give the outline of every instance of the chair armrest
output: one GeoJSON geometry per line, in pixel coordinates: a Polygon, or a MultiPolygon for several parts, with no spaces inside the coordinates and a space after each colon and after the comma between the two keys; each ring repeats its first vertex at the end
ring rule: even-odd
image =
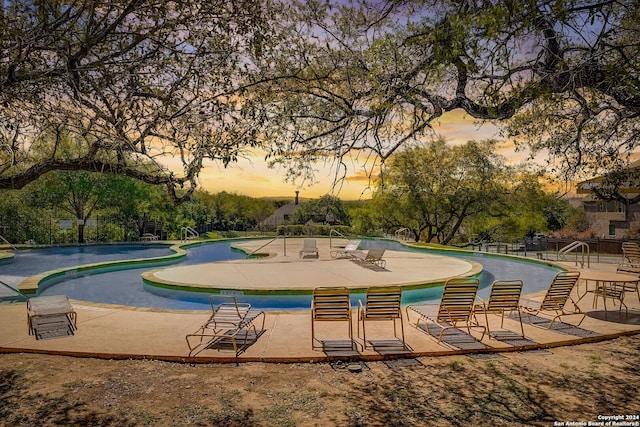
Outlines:
{"type": "Polygon", "coordinates": [[[477,296],[476,297],[474,301],[473,311],[477,310],[478,309],[486,310],[487,306],[487,301],[477,296]]]}

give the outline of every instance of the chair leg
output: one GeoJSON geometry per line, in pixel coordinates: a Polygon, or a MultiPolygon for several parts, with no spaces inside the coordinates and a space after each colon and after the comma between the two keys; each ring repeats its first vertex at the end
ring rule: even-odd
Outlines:
{"type": "Polygon", "coordinates": [[[523,326],[521,313],[519,309],[517,312],[518,312],[519,320],[521,329],[522,337],[525,338],[524,330],[523,326]]]}
{"type": "MultiPolygon", "coordinates": [[[[403,348],[406,348],[405,338],[403,322],[402,315],[402,313],[400,313],[400,321],[402,340],[403,348]]],[[[395,319],[394,321],[394,327],[395,325],[395,319]]]]}
{"type": "Polygon", "coordinates": [[[578,314],[582,314],[582,318],[576,325],[576,326],[580,326],[582,322],[583,322],[586,317],[586,314],[580,313],[576,313],[578,314]]]}
{"type": "Polygon", "coordinates": [[[362,318],[362,324],[363,338],[364,348],[367,349],[366,331],[365,320],[366,319],[362,318]]]}
{"type": "Polygon", "coordinates": [[[438,345],[442,340],[442,339],[444,332],[448,329],[450,329],[450,327],[443,327],[440,332],[438,339],[438,345]]]}
{"type": "Polygon", "coordinates": [[[556,320],[560,320],[558,321],[562,322],[561,316],[565,313],[561,313],[559,314],[558,314],[554,317],[553,318],[547,328],[547,329],[551,329],[556,320]]]}
{"type": "Polygon", "coordinates": [[[481,327],[483,332],[482,333],[481,337],[479,341],[482,341],[485,335],[486,333],[487,335],[487,328],[483,327],[480,325],[477,326],[481,327]]]}
{"type": "MultiPolygon", "coordinates": [[[[349,336],[351,344],[351,349],[357,351],[357,344],[354,339],[353,334],[352,318],[350,317],[348,321],[349,323],[348,328],[349,326],[349,336]]],[[[364,322],[363,324],[363,335],[364,333],[364,322]]]]}
{"type": "Polygon", "coordinates": [[[491,337],[490,327],[489,325],[488,314],[486,310],[484,310],[485,320],[487,327],[488,332],[490,337],[491,337]]]}
{"type": "Polygon", "coordinates": [[[624,305],[625,309],[625,312],[627,316],[628,314],[628,308],[626,304],[625,304],[623,300],[624,298],[624,292],[621,296],[620,302],[619,313],[621,313],[622,306],[624,305]]]}

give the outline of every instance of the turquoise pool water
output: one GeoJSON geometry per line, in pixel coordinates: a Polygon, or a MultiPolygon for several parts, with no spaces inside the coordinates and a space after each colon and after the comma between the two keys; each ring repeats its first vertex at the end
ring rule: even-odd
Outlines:
{"type": "Polygon", "coordinates": [[[167,256],[173,253],[168,245],[98,245],[90,246],[50,247],[52,248],[18,250],[12,262],[0,264],[0,279],[12,285],[16,285],[25,278],[43,272],[62,268],[109,261],[128,260],[142,258],[150,258],[167,256]]]}
{"type": "MultiPolygon", "coordinates": [[[[71,277],[39,290],[39,295],[54,295],[63,294],[77,300],[139,307],[190,310],[209,310],[208,294],[165,290],[145,286],[139,276],[154,267],[145,266],[138,268],[120,269],[71,277]]],[[[134,245],[111,245],[90,247],[41,249],[25,252],[19,251],[12,263],[0,265],[0,280],[17,287],[15,280],[49,270],[111,260],[150,258],[169,255],[171,251],[168,246],[134,245]]],[[[499,257],[478,253],[441,253],[445,255],[471,259],[482,264],[484,269],[480,277],[481,283],[480,297],[487,297],[490,284],[497,279],[522,279],[525,285],[524,293],[530,293],[545,289],[559,270],[542,264],[499,257]]],[[[185,259],[174,265],[185,265],[226,260],[247,258],[244,254],[231,248],[231,242],[215,242],[189,248],[185,259]]],[[[265,310],[284,310],[309,309],[310,295],[275,296],[239,295],[238,299],[265,310]]],[[[403,291],[403,303],[429,302],[440,300],[442,287],[403,291]]],[[[420,251],[420,249],[410,248],[393,241],[364,240],[362,244],[364,249],[374,246],[399,251],[420,251]]],[[[351,297],[354,303],[364,296],[355,294],[351,297]]]]}

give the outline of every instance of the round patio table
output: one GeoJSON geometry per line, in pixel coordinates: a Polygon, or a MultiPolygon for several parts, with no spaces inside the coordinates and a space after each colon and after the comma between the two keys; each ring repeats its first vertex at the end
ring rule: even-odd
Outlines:
{"type": "Polygon", "coordinates": [[[602,297],[606,319],[607,307],[607,299],[611,299],[614,305],[617,299],[620,303],[619,312],[623,305],[628,314],[628,309],[624,301],[625,292],[636,291],[640,278],[634,275],[596,270],[580,269],[580,280],[585,281],[585,292],[579,297],[578,302],[589,293],[593,293],[593,308],[597,308],[598,298],[602,297]],[[590,282],[595,282],[595,288],[591,289],[589,287],[590,282]]]}

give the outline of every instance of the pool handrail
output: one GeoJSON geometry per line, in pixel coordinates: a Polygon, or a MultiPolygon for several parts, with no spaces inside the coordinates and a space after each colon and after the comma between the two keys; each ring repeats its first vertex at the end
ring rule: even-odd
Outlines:
{"type": "Polygon", "coordinates": [[[409,240],[409,233],[412,231],[408,228],[406,226],[395,231],[395,239],[398,240],[402,240],[404,241],[409,240]]]}
{"type": "Polygon", "coordinates": [[[194,229],[193,228],[188,226],[185,226],[181,228],[181,241],[186,241],[192,238],[197,238],[200,236],[198,232],[194,229]]]}
{"type": "Polygon", "coordinates": [[[330,250],[333,246],[332,245],[332,238],[334,234],[342,236],[344,239],[346,236],[337,230],[333,229],[331,229],[329,235],[329,246],[330,250]]]}
{"type": "Polygon", "coordinates": [[[12,248],[12,249],[17,251],[17,248],[7,240],[4,236],[0,235],[0,240],[4,241],[8,245],[12,248]]]}
{"type": "Polygon", "coordinates": [[[577,266],[580,262],[581,268],[584,268],[585,260],[585,248],[586,250],[587,268],[590,268],[590,249],[588,244],[584,242],[580,241],[574,241],[574,242],[562,248],[558,252],[558,259],[566,260],[565,256],[568,252],[575,251],[575,262],[577,266]],[[582,257],[582,261],[578,260],[578,250],[580,250],[582,257]]]}
{"type": "MultiPolygon", "coordinates": [[[[254,250],[249,253],[248,254],[249,257],[255,255],[258,251],[267,246],[279,238],[280,236],[279,236],[270,240],[266,243],[254,250]]],[[[286,236],[281,236],[283,237],[286,239],[286,236]]]]}
{"type": "MultiPolygon", "coordinates": [[[[17,289],[6,283],[0,280],[0,284],[16,294],[18,298],[21,298],[25,300],[23,301],[28,301],[30,297],[26,295],[21,292],[17,289]]],[[[0,297],[0,300],[4,300],[4,298],[0,297]]]]}

